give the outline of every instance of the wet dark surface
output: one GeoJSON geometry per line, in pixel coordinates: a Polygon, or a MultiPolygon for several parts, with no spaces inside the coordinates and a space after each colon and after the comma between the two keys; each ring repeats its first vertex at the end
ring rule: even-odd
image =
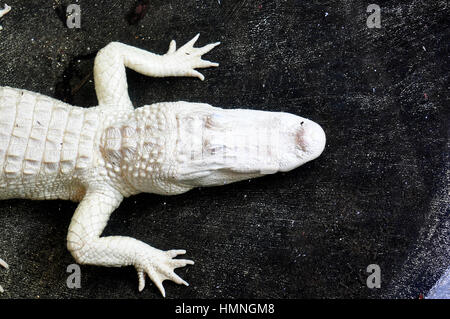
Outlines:
{"type": "MultiPolygon", "coordinates": [[[[252,109],[289,112],[309,118],[321,124],[327,135],[327,147],[320,158],[291,172],[216,188],[194,190],[180,196],[166,197],[144,194],[127,199],[114,214],[104,234],[132,236],[161,249],[183,248],[197,264],[176,271],[192,285],[185,287],[165,282],[168,298],[381,298],[417,298],[428,291],[450,263],[449,238],[449,42],[448,9],[446,1],[377,1],[381,7],[382,29],[369,29],[366,24],[368,3],[364,1],[226,1],[80,1],[82,12],[82,28],[78,30],[64,27],[64,9],[70,1],[36,1],[8,1],[13,10],[0,21],[5,30],[0,32],[0,85],[28,89],[86,107],[96,104],[92,71],[95,53],[111,41],[119,41],[158,53],[165,53],[172,37],[181,45],[200,32],[199,46],[220,40],[223,44],[204,57],[221,63],[219,68],[204,70],[205,82],[189,78],[151,79],[129,70],[128,77],[131,98],[136,106],[162,101],[182,100],[203,102],[226,108],[246,107],[252,109]],[[382,288],[373,290],[366,287],[366,266],[378,263],[382,273],[382,288]],[[130,24],[130,15],[140,3],[147,11],[130,24]]],[[[66,232],[76,204],[72,202],[9,200],[0,202],[0,256],[11,265],[10,271],[0,270],[0,284],[6,289],[0,298],[160,298],[158,291],[150,282],[142,293],[137,293],[137,277],[134,268],[114,269],[82,265],[82,289],[74,290],[66,288],[66,267],[74,262],[65,245],[66,232]]]]}

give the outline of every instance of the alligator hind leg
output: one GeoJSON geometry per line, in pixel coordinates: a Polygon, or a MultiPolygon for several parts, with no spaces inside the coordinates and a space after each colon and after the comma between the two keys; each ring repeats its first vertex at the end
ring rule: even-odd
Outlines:
{"type": "MultiPolygon", "coordinates": [[[[8,264],[3,260],[0,258],[0,266],[1,266],[7,269],[9,268],[8,264]]],[[[1,285],[0,286],[0,293],[3,293],[4,291],[1,285]]]]}
{"type": "Polygon", "coordinates": [[[101,106],[106,106],[110,108],[132,110],[133,106],[128,94],[128,87],[126,77],[125,67],[131,68],[135,71],[148,76],[157,77],[182,76],[197,77],[204,81],[204,76],[195,69],[202,68],[217,67],[219,64],[201,59],[202,55],[207,53],[220,43],[212,43],[200,48],[194,48],[194,45],[200,35],[198,35],[177,50],[175,40],[171,41],[168,52],[162,56],[118,42],[112,42],[98,52],[94,65],[94,75],[95,87],[99,104],[101,106]]]}

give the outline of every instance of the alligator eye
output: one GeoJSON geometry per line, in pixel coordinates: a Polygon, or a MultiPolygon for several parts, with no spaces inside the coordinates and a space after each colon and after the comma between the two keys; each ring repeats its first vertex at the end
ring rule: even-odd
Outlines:
{"type": "Polygon", "coordinates": [[[211,114],[206,117],[205,126],[207,128],[220,128],[225,127],[227,123],[226,118],[222,115],[215,113],[211,114]]]}

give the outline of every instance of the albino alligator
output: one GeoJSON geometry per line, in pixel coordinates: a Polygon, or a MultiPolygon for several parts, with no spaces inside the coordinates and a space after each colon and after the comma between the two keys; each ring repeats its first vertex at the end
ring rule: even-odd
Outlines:
{"type": "MultiPolygon", "coordinates": [[[[195,68],[215,67],[217,64],[200,58],[220,43],[213,43],[200,48],[193,47],[199,35],[177,50],[175,41],[171,42],[167,54],[158,55],[117,42],[110,43],[97,54],[94,67],[94,79],[99,105],[92,108],[75,107],[43,95],[9,87],[0,87],[0,199],[20,198],[37,200],[60,199],[80,201],[70,224],[66,246],[78,263],[114,267],[133,265],[138,272],[139,292],[145,287],[145,274],[154,282],[164,296],[163,280],[171,280],[179,284],[189,285],[175,273],[173,269],[193,264],[192,260],[173,258],[185,254],[184,250],[161,251],[133,238],[120,236],[100,237],[110,215],[120,204],[123,198],[143,192],[167,195],[181,194],[195,187],[221,185],[281,171],[289,171],[319,156],[325,147],[325,134],[319,125],[309,120],[290,114],[239,109],[229,110],[198,103],[180,102],[152,104],[135,109],[128,95],[125,66],[145,75],[155,77],[184,76],[204,78],[195,68]]],[[[0,259],[0,264],[7,267],[6,263],[0,259]]]]}

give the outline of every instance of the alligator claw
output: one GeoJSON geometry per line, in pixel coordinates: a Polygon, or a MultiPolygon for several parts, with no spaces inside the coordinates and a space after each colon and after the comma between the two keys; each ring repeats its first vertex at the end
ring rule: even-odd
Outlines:
{"type": "Polygon", "coordinates": [[[152,248],[137,261],[136,266],[139,284],[138,288],[141,292],[145,287],[146,279],[146,275],[152,280],[164,297],[166,296],[164,287],[163,286],[163,281],[170,280],[178,284],[189,286],[189,284],[176,274],[174,269],[194,264],[193,260],[181,259],[172,259],[177,256],[187,252],[184,250],[177,250],[161,251],[152,248]]]}
{"type": "Polygon", "coordinates": [[[194,38],[178,49],[176,49],[176,43],[173,39],[169,44],[169,48],[165,56],[165,58],[170,60],[170,63],[166,63],[174,69],[171,72],[173,76],[185,76],[196,77],[203,81],[205,76],[196,70],[196,68],[206,68],[219,66],[219,64],[211,61],[204,60],[200,57],[207,53],[220,44],[220,42],[212,43],[199,48],[195,48],[194,45],[198,39],[200,34],[197,34],[194,38]]]}

